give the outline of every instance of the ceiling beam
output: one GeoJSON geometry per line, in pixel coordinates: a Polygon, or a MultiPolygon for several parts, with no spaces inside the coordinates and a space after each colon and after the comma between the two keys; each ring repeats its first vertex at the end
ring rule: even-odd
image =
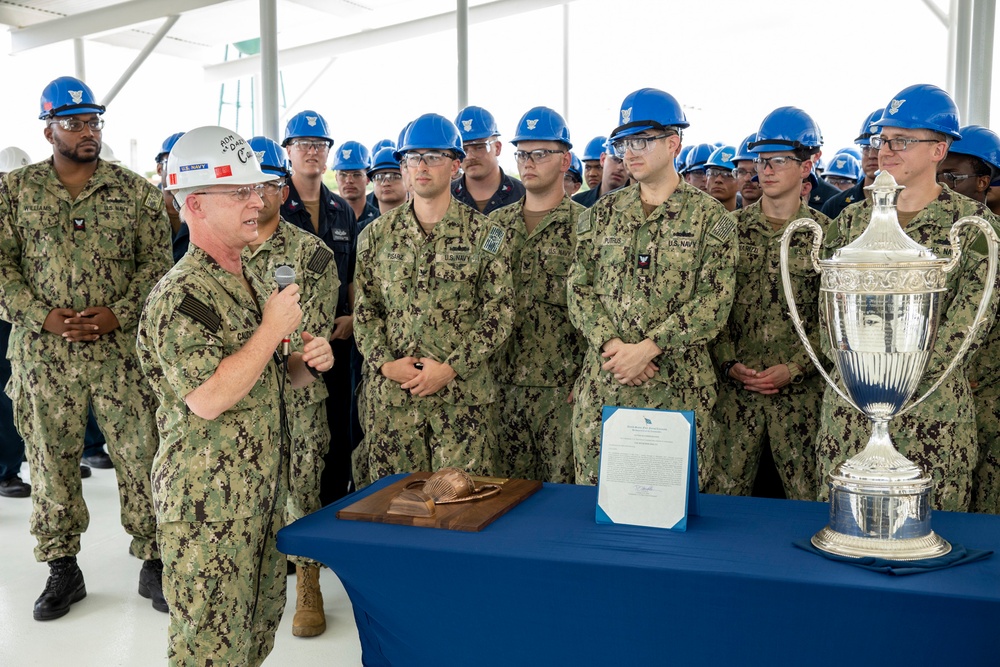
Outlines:
{"type": "Polygon", "coordinates": [[[98,9],[40,22],[11,30],[11,54],[73,39],[116,30],[163,18],[167,14],[178,14],[222,3],[230,0],[172,0],[168,3],[158,0],[132,0],[98,9]]]}
{"type": "MultiPolygon", "coordinates": [[[[278,59],[282,67],[336,57],[360,50],[387,45],[421,36],[456,29],[457,12],[453,11],[380,28],[369,30],[279,51],[278,59]]],[[[572,2],[574,0],[497,0],[469,8],[469,24],[481,23],[572,2]]],[[[207,82],[220,82],[254,75],[260,71],[260,55],[256,55],[204,67],[207,82]]]]}

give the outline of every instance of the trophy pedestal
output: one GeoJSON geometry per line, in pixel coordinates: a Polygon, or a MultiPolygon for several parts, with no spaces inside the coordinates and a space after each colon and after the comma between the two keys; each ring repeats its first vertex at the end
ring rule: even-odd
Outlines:
{"type": "Polygon", "coordinates": [[[812,545],[824,551],[846,557],[875,557],[894,560],[915,560],[943,556],[951,551],[951,545],[931,530],[930,496],[933,486],[931,478],[887,443],[872,442],[862,453],[837,467],[830,475],[830,524],[811,538],[812,545]]]}

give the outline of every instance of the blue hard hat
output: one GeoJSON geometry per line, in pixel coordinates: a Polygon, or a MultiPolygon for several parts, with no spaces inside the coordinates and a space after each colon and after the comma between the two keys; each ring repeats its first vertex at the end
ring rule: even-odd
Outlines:
{"type": "Polygon", "coordinates": [[[264,136],[256,136],[247,141],[254,152],[260,165],[261,171],[267,174],[273,174],[283,178],[291,177],[291,166],[285,150],[276,142],[264,136]]]}
{"type": "Polygon", "coordinates": [[[611,133],[610,142],[650,129],[687,128],[689,124],[680,105],[672,95],[663,91],[651,88],[644,88],[631,93],[623,100],[619,115],[620,125],[611,133]]]}
{"type": "Polygon", "coordinates": [[[749,150],[749,144],[756,139],[757,134],[754,132],[747,136],[739,145],[736,150],[736,153],[731,160],[735,163],[741,161],[751,161],[757,156],[749,150]]]}
{"type": "Polygon", "coordinates": [[[679,173],[683,173],[686,162],[686,157],[693,149],[693,145],[683,145],[675,158],[675,168],[679,173]]]}
{"type": "Polygon", "coordinates": [[[819,148],[823,143],[821,131],[813,119],[804,111],[795,107],[787,106],[776,109],[766,116],[759,127],[756,138],[749,145],[750,151],[754,153],[775,152],[819,148]]]}
{"type": "Polygon", "coordinates": [[[305,110],[296,114],[289,119],[286,125],[284,138],[280,145],[285,148],[292,139],[303,137],[315,137],[328,140],[330,147],[334,144],[327,122],[319,113],[311,110],[305,110]]]}
{"type": "Polygon", "coordinates": [[[174,145],[181,136],[183,136],[184,132],[178,132],[171,135],[164,140],[161,147],[161,151],[155,156],[154,161],[159,162],[167,156],[174,145]]]}
{"type": "Polygon", "coordinates": [[[699,170],[704,170],[707,161],[715,149],[714,144],[705,143],[694,145],[686,155],[683,173],[699,170]]]}
{"type": "Polygon", "coordinates": [[[556,141],[565,144],[568,148],[572,148],[569,131],[564,120],[560,114],[547,107],[539,106],[531,109],[522,116],[517,125],[515,135],[510,142],[516,146],[519,142],[536,140],[541,141],[556,141]]]}
{"type": "Polygon", "coordinates": [[[466,156],[462,146],[462,138],[456,126],[448,119],[438,114],[428,113],[419,117],[410,123],[405,130],[399,146],[394,155],[398,162],[407,151],[418,149],[447,150],[455,152],[460,160],[466,156]]]}
{"type": "Polygon", "coordinates": [[[705,168],[712,167],[721,168],[729,170],[735,169],[733,159],[736,154],[736,149],[732,146],[725,145],[715,149],[710,155],[705,163],[705,168]]]}
{"type": "Polygon", "coordinates": [[[366,173],[371,178],[374,173],[383,170],[389,170],[400,171],[400,166],[399,161],[395,156],[395,147],[385,147],[374,153],[371,166],[366,173]]]}
{"type": "Polygon", "coordinates": [[[461,134],[462,141],[467,142],[485,139],[499,135],[494,117],[490,112],[480,106],[467,106],[457,116],[454,123],[461,134]]]}
{"type": "Polygon", "coordinates": [[[394,149],[394,153],[397,147],[402,145],[404,141],[405,136],[410,127],[414,123],[411,121],[403,127],[398,136],[398,139],[395,145],[394,149]]]}
{"type": "Polygon", "coordinates": [[[587,143],[581,156],[581,160],[585,161],[600,160],[601,155],[605,152],[605,145],[607,141],[607,137],[603,136],[596,136],[587,143]]]}
{"type": "Polygon", "coordinates": [[[103,114],[106,110],[105,106],[98,104],[92,90],[82,81],[74,77],[64,76],[54,80],[45,87],[41,95],[39,119],[78,114],[103,114]]]}
{"type": "Polygon", "coordinates": [[[830,176],[848,178],[856,181],[861,179],[864,175],[859,159],[850,153],[845,152],[836,154],[831,158],[827,167],[824,173],[825,176],[830,176]]]}
{"type": "Polygon", "coordinates": [[[844,153],[851,155],[860,161],[863,157],[861,150],[856,146],[848,146],[850,147],[845,147],[838,150],[834,155],[846,154],[844,153]]]}
{"type": "Polygon", "coordinates": [[[338,171],[359,170],[368,171],[370,164],[370,154],[367,148],[359,142],[355,141],[346,141],[336,150],[334,159],[333,170],[338,171]]]}
{"type": "Polygon", "coordinates": [[[957,140],[961,138],[958,107],[948,93],[936,86],[929,84],[918,84],[906,88],[898,93],[889,103],[884,110],[882,116],[871,123],[882,128],[889,127],[908,129],[924,129],[944,134],[957,140]]]}
{"type": "Polygon", "coordinates": [[[575,176],[576,180],[582,182],[583,178],[583,166],[581,161],[575,154],[571,152],[571,164],[568,170],[568,173],[575,176]]]}
{"type": "Polygon", "coordinates": [[[387,138],[378,141],[372,146],[371,150],[371,154],[374,155],[380,150],[384,148],[389,147],[395,149],[397,144],[392,140],[387,138]]]}
{"type": "Polygon", "coordinates": [[[880,127],[872,125],[884,114],[884,108],[879,108],[868,115],[862,125],[858,137],[854,140],[857,145],[870,146],[870,137],[874,134],[880,134],[880,127]]]}
{"type": "Polygon", "coordinates": [[[962,138],[952,143],[948,154],[956,154],[969,155],[980,159],[995,170],[1000,171],[1000,136],[989,129],[978,125],[970,125],[960,129],[962,138]]]}

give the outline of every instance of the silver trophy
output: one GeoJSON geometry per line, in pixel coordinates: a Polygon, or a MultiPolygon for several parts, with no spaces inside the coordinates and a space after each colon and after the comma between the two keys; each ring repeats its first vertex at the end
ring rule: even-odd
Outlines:
{"type": "Polygon", "coordinates": [[[823,232],[816,222],[803,218],[790,223],[782,236],[781,257],[782,280],[794,327],[821,375],[842,398],[872,421],[872,434],[864,450],[836,467],[830,474],[830,524],[811,538],[814,546],[827,552],[850,557],[874,556],[897,560],[912,560],[947,555],[952,546],[930,529],[930,499],[933,486],[930,476],[896,450],[889,436],[889,420],[912,409],[934,392],[960,362],[986,318],[997,268],[997,236],[988,222],[978,217],[964,217],[950,228],[951,259],[939,258],[904,234],[896,215],[896,199],[901,189],[889,173],[883,170],[868,189],[873,193],[874,213],[864,234],[826,260],[819,260],[823,232]],[[947,274],[957,266],[961,255],[959,231],[968,224],[978,227],[988,240],[989,258],[987,282],[974,321],[954,359],[924,395],[907,404],[920,383],[934,346],[947,274]],[[825,330],[843,385],[843,389],[826,373],[808,339],[795,304],[788,266],[789,241],[803,227],[813,232],[811,256],[814,269],[821,274],[820,307],[825,317],[825,330]]]}

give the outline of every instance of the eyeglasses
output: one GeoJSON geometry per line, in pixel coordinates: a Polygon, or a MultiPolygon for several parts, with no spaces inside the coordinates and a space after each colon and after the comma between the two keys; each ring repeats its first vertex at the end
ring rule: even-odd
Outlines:
{"type": "Polygon", "coordinates": [[[363,171],[357,170],[352,170],[348,171],[338,171],[337,176],[345,180],[361,180],[365,175],[363,171]]]}
{"type": "Polygon", "coordinates": [[[742,168],[734,169],[732,173],[735,178],[743,178],[753,176],[756,172],[753,170],[742,168]]]}
{"type": "Polygon", "coordinates": [[[706,169],[705,174],[707,178],[721,177],[725,179],[735,179],[734,170],[728,170],[720,168],[711,167],[706,169]]]}
{"type": "Polygon", "coordinates": [[[960,174],[952,172],[943,172],[938,174],[938,178],[948,182],[953,187],[959,183],[973,176],[972,174],[960,174]]]}
{"type": "Polygon", "coordinates": [[[57,118],[52,120],[49,124],[58,124],[64,130],[71,132],[81,132],[86,124],[92,131],[97,132],[101,131],[104,126],[105,122],[103,118],[97,118],[86,121],[76,118],[68,117],[70,118],[57,118]]]}
{"type": "Polygon", "coordinates": [[[281,188],[274,182],[255,184],[240,187],[233,190],[196,192],[195,195],[230,195],[239,201],[248,201],[253,193],[262,198],[264,194],[275,195],[281,188]]]}
{"type": "Polygon", "coordinates": [[[614,141],[611,146],[616,156],[620,158],[624,158],[626,150],[630,150],[635,155],[639,155],[644,153],[652,148],[648,143],[677,134],[668,132],[663,134],[649,137],[633,137],[621,139],[614,141]]]}
{"type": "Polygon", "coordinates": [[[832,176],[828,176],[824,179],[830,184],[836,186],[849,185],[853,185],[858,182],[854,179],[846,177],[832,176]]]}
{"type": "Polygon", "coordinates": [[[776,171],[783,169],[788,166],[793,162],[802,164],[803,160],[789,156],[773,156],[768,158],[760,157],[755,157],[754,162],[758,172],[762,171],[769,167],[776,171]]]}
{"type": "Polygon", "coordinates": [[[888,139],[884,138],[880,135],[875,135],[870,137],[869,141],[872,148],[877,150],[883,147],[886,147],[893,151],[900,152],[906,151],[910,144],[919,143],[939,143],[937,139],[896,138],[888,139]]]}
{"type": "Polygon", "coordinates": [[[486,141],[484,142],[463,143],[463,149],[466,153],[485,154],[491,154],[493,141],[486,141]]]}
{"type": "Polygon", "coordinates": [[[329,150],[330,145],[327,141],[291,140],[290,146],[294,147],[303,152],[309,152],[314,149],[318,152],[325,152],[329,150]]]}
{"type": "Polygon", "coordinates": [[[397,172],[383,172],[374,175],[373,180],[377,183],[384,183],[389,182],[398,181],[402,179],[402,174],[397,172]]]}
{"type": "Polygon", "coordinates": [[[404,160],[409,167],[418,167],[422,160],[428,167],[435,167],[454,159],[453,154],[435,151],[429,151],[424,153],[409,152],[404,155],[404,160]]]}
{"type": "Polygon", "coordinates": [[[553,154],[563,154],[567,151],[562,150],[548,149],[538,149],[531,151],[515,151],[514,155],[516,163],[522,166],[530,159],[533,164],[538,164],[547,161],[553,154]]]}

